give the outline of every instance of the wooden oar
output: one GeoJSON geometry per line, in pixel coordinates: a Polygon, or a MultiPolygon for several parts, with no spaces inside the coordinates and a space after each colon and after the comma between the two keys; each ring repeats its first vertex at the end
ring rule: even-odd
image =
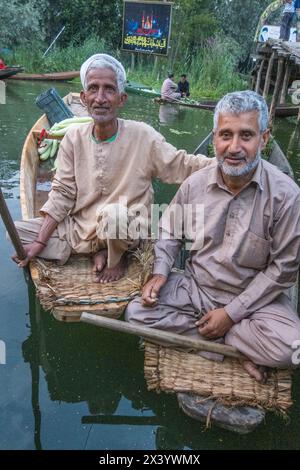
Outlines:
{"type": "Polygon", "coordinates": [[[13,221],[8,208],[5,201],[1,188],[0,189],[0,214],[8,233],[16,252],[19,259],[22,260],[26,258],[26,254],[19,236],[13,221]]]}
{"type": "Polygon", "coordinates": [[[230,346],[209,341],[192,339],[186,336],[168,332],[143,326],[137,326],[126,322],[113,319],[84,312],[80,316],[80,321],[116,331],[123,332],[143,337],[161,343],[167,343],[170,345],[177,347],[185,347],[193,350],[211,352],[239,359],[246,360],[247,358],[241,354],[238,350],[230,346]]]}

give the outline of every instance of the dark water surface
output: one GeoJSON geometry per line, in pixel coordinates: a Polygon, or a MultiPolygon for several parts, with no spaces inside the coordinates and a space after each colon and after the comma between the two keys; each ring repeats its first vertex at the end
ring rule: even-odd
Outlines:
{"type": "MultiPolygon", "coordinates": [[[[0,449],[149,449],[300,449],[300,386],[299,373],[295,374],[294,387],[295,402],[287,424],[278,416],[267,415],[266,424],[250,435],[240,436],[214,428],[205,432],[203,425],[185,416],[179,409],[174,396],[147,392],[143,374],[143,353],[139,351],[137,338],[81,324],[67,324],[56,321],[40,308],[31,285],[27,288],[23,273],[10,260],[12,248],[6,239],[3,225],[0,220],[0,339],[6,344],[6,365],[0,364],[0,398],[1,420],[0,449]]],[[[19,195],[19,169],[21,150],[26,135],[40,113],[34,102],[35,97],[50,86],[45,83],[10,82],[7,86],[7,105],[0,105],[0,182],[13,217],[20,218],[19,195]]],[[[146,98],[131,95],[121,117],[146,121],[157,129],[174,145],[192,151],[207,134],[212,124],[212,115],[207,111],[171,106],[160,107],[146,98]]],[[[276,136],[291,160],[296,176],[300,182],[300,136],[295,134],[290,142],[295,126],[294,119],[277,121],[276,136]]],[[[157,197],[158,202],[168,202],[176,188],[163,186],[157,197]]],[[[55,85],[62,96],[70,90],[70,84],[55,85]]]]}

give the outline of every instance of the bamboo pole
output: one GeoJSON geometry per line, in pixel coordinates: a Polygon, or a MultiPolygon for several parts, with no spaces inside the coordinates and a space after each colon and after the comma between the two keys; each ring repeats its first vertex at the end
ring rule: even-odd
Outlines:
{"type": "Polygon", "coordinates": [[[297,8],[296,11],[296,19],[297,17],[296,26],[296,41],[299,42],[300,42],[300,8],[297,8]]]}
{"type": "Polygon", "coordinates": [[[134,71],[135,67],[135,53],[131,53],[131,71],[134,71]]]}
{"type": "Polygon", "coordinates": [[[126,322],[113,319],[84,312],[80,316],[80,321],[104,328],[107,328],[116,331],[128,333],[134,335],[141,336],[147,339],[152,340],[158,343],[163,343],[168,346],[183,347],[188,348],[193,350],[211,352],[243,360],[248,359],[241,354],[238,350],[230,346],[209,341],[193,339],[189,337],[144,326],[137,326],[126,322]]]}
{"type": "Polygon", "coordinates": [[[286,96],[289,82],[291,71],[291,65],[289,60],[287,59],[286,67],[285,72],[280,98],[279,104],[282,105],[284,105],[286,101],[286,96]]]}
{"type": "Polygon", "coordinates": [[[0,189],[0,214],[1,216],[10,238],[19,259],[22,260],[26,258],[26,254],[24,250],[23,246],[17,231],[11,216],[5,201],[1,188],[0,189]]]}
{"type": "Polygon", "coordinates": [[[275,86],[273,94],[273,96],[270,108],[269,119],[269,128],[272,129],[273,123],[275,117],[276,107],[278,104],[279,95],[280,91],[280,87],[282,82],[282,77],[284,62],[284,57],[279,57],[278,61],[277,74],[275,86]]]}
{"type": "Polygon", "coordinates": [[[262,75],[263,69],[266,62],[266,60],[264,57],[261,61],[259,69],[257,76],[256,84],[255,87],[255,91],[258,93],[260,93],[260,87],[262,75]]]}
{"type": "Polygon", "coordinates": [[[274,61],[276,53],[274,50],[269,60],[267,71],[266,75],[264,88],[263,92],[263,96],[265,100],[266,99],[268,95],[269,91],[271,78],[274,61]]]}

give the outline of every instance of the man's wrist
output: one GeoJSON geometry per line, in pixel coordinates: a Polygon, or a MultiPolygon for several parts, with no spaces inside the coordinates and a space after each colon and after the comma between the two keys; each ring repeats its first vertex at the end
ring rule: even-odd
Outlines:
{"type": "Polygon", "coordinates": [[[34,242],[39,244],[43,246],[44,247],[48,246],[47,245],[47,243],[43,241],[37,239],[35,240],[34,241],[34,242]]]}

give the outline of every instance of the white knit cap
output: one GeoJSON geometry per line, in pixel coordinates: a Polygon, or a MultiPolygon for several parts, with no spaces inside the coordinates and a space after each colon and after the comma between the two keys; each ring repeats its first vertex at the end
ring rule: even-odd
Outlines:
{"type": "Polygon", "coordinates": [[[113,57],[107,54],[95,54],[85,61],[82,65],[80,71],[80,76],[82,84],[84,90],[86,90],[86,76],[89,70],[93,68],[109,68],[113,70],[116,74],[119,92],[123,92],[125,88],[126,80],[126,73],[124,68],[122,64],[117,60],[113,57]]]}

